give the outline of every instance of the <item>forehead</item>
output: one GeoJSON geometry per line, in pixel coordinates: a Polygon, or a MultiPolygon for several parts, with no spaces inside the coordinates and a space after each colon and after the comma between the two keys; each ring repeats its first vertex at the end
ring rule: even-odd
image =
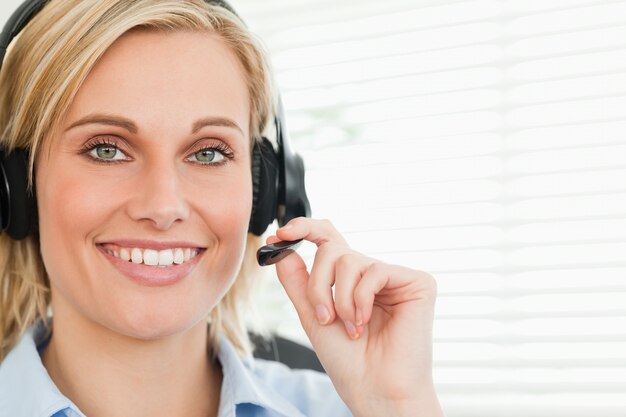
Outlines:
{"type": "Polygon", "coordinates": [[[65,118],[67,125],[88,114],[99,113],[119,114],[137,121],[139,125],[168,127],[184,125],[186,130],[197,119],[205,117],[226,117],[234,120],[248,135],[249,129],[250,101],[244,71],[234,52],[216,35],[206,32],[173,32],[134,30],[125,34],[113,43],[92,69],[79,90],[65,118]]]}

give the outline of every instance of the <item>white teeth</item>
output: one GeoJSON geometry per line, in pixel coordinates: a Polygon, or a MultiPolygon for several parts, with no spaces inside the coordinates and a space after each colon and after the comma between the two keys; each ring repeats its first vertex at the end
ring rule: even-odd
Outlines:
{"type": "Polygon", "coordinates": [[[182,264],[184,261],[184,253],[182,249],[180,248],[176,248],[174,252],[174,257],[173,262],[176,264],[182,264]]]}
{"type": "Polygon", "coordinates": [[[132,248],[131,253],[131,259],[133,263],[137,263],[138,264],[142,263],[143,259],[141,249],[137,248],[132,248]]]}
{"type": "Polygon", "coordinates": [[[131,261],[137,264],[143,264],[151,266],[161,266],[166,267],[174,264],[179,265],[198,255],[198,250],[189,248],[177,248],[161,250],[161,251],[150,249],[113,247],[106,249],[107,253],[117,258],[127,261],[131,261]]]}
{"type": "Polygon", "coordinates": [[[125,261],[130,261],[131,259],[130,253],[128,252],[130,251],[125,248],[122,248],[120,251],[120,258],[125,261]]]}
{"type": "Polygon", "coordinates": [[[159,256],[158,251],[149,249],[145,249],[143,253],[143,263],[146,265],[154,266],[158,265],[159,256]]]}
{"type": "Polygon", "coordinates": [[[171,266],[174,260],[174,255],[172,250],[170,249],[166,249],[168,250],[163,250],[158,252],[158,265],[161,266],[171,266]]]}

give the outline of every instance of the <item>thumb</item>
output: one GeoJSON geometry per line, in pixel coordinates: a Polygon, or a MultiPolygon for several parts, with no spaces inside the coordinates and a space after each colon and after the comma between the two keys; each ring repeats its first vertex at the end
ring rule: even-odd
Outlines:
{"type": "Polygon", "coordinates": [[[307,286],[309,275],[304,262],[298,253],[294,252],[275,264],[278,277],[292,303],[295,307],[305,332],[309,334],[310,327],[315,321],[314,309],[309,302],[307,295],[307,286]]]}

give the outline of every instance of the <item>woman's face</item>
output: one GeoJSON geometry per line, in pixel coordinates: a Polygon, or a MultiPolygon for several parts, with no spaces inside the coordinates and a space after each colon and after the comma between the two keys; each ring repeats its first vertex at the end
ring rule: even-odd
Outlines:
{"type": "Polygon", "coordinates": [[[49,148],[42,151],[35,167],[42,256],[51,282],[54,314],[96,323],[123,335],[146,339],[160,338],[188,329],[208,314],[232,283],[241,263],[251,209],[251,185],[249,124],[250,104],[244,74],[236,57],[220,39],[205,33],[172,33],[131,31],[114,43],[93,69],[80,89],[58,131],[49,138],[49,148]]]}

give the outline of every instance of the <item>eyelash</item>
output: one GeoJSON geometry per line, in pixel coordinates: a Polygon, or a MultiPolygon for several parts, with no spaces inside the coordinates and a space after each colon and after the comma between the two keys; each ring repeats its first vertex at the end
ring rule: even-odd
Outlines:
{"type": "MultiPolygon", "coordinates": [[[[97,137],[92,139],[85,143],[80,152],[94,162],[104,164],[114,164],[126,162],[128,160],[107,160],[91,156],[89,153],[100,146],[107,146],[115,149],[126,155],[126,153],[117,145],[117,141],[110,137],[97,137]]],[[[194,150],[190,152],[190,156],[203,151],[216,151],[222,154],[224,158],[220,161],[212,163],[198,163],[199,165],[210,166],[220,166],[234,159],[234,154],[231,148],[222,142],[217,141],[209,146],[205,146],[194,150]]]]}

